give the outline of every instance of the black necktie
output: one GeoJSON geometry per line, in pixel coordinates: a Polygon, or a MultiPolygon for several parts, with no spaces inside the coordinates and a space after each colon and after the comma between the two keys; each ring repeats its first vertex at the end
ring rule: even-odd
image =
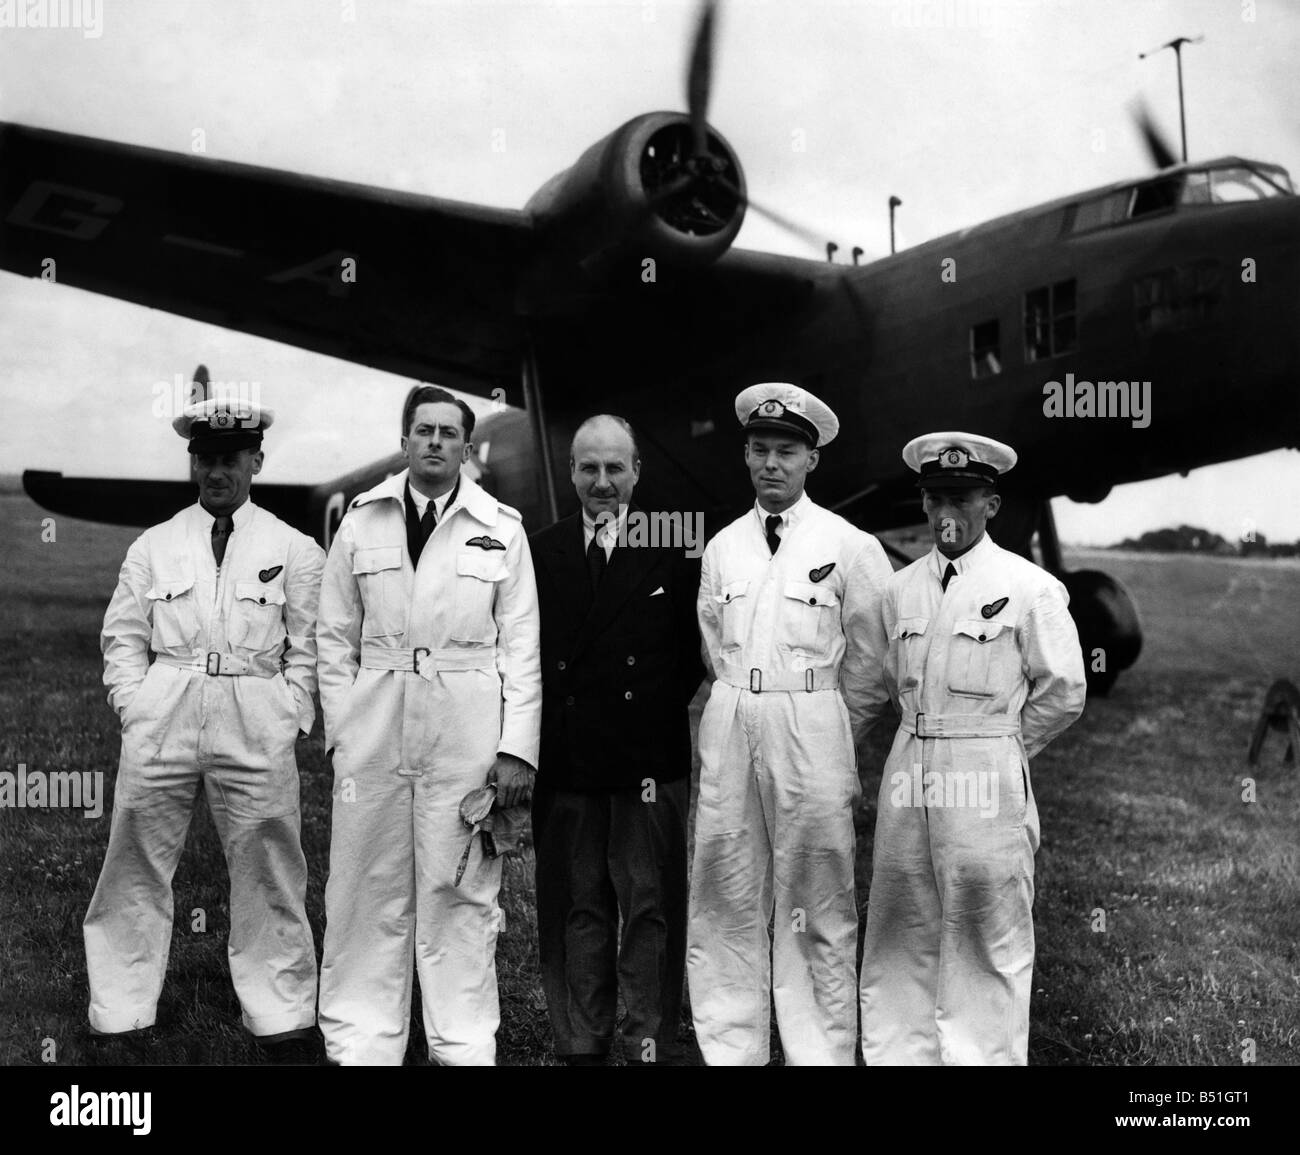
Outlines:
{"type": "Polygon", "coordinates": [[[592,540],[587,549],[586,556],[593,594],[596,592],[607,565],[607,559],[605,550],[599,541],[599,533],[593,535],[592,540]]]}
{"type": "Polygon", "coordinates": [[[782,520],[779,515],[770,515],[765,518],[766,532],[766,538],[769,548],[771,554],[775,554],[779,546],[781,539],[776,532],[777,528],[781,525],[782,520]]]}
{"type": "Polygon", "coordinates": [[[957,574],[954,564],[949,562],[942,578],[942,588],[945,593],[949,583],[957,574]]]}
{"type": "Polygon", "coordinates": [[[223,562],[230,535],[233,531],[233,518],[228,515],[214,517],[211,533],[211,541],[213,553],[217,566],[220,567],[223,562]]]}
{"type": "MultiPolygon", "coordinates": [[[[424,514],[420,514],[408,483],[404,499],[406,512],[406,535],[408,550],[413,567],[417,567],[424,547],[440,519],[437,512],[436,501],[431,498],[426,502],[424,514]]],[[[459,486],[459,478],[443,504],[443,516],[448,515],[456,502],[459,486]]]]}

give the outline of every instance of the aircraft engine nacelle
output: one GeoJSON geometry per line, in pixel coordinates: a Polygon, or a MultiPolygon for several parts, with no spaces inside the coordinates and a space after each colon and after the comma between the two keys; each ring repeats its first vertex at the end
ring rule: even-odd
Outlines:
{"type": "Polygon", "coordinates": [[[1058,574],[1069,594],[1071,614],[1078,629],[1090,694],[1106,695],[1121,671],[1132,666],[1141,652],[1142,632],[1135,604],[1123,585],[1110,575],[1100,571],[1082,570],[1058,574]]]}
{"type": "Polygon", "coordinates": [[[746,201],[744,176],[733,150],[717,132],[707,129],[708,156],[696,158],[691,122],[685,114],[660,112],[637,116],[585,151],[573,166],[547,181],[524,208],[534,219],[544,262],[576,265],[597,277],[620,260],[653,260],[683,267],[698,267],[715,261],[730,247],[743,222],[746,201]]]}

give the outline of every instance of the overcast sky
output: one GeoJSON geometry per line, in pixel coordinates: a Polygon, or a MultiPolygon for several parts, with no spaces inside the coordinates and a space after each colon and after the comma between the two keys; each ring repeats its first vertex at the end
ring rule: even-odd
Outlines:
{"type": "MultiPolygon", "coordinates": [[[[1140,94],[1176,140],[1177,106],[1172,52],[1141,62],[1136,56],[1179,34],[1207,38],[1184,50],[1189,147],[1193,159],[1235,154],[1281,163],[1300,177],[1300,5],[1286,0],[890,0],[842,2],[732,0],[723,10],[710,120],[738,150],[753,196],[870,255],[888,251],[886,198],[900,195],[900,247],[1073,191],[1144,173],[1149,166],[1125,109],[1140,94]]],[[[695,5],[655,0],[528,3],[350,0],[266,3],[103,0],[99,37],[74,29],[0,28],[0,115],[2,119],[185,152],[202,128],[208,156],[518,208],[538,186],[614,127],[642,111],[684,108],[684,68],[695,5]]],[[[145,417],[155,384],[207,362],[216,380],[260,382],[262,398],[282,415],[263,478],[282,481],[321,481],[396,448],[396,410],[410,381],[75,290],[0,273],[0,472],[45,467],[83,475],[184,477],[185,462],[173,433],[145,417]]],[[[1121,489],[1098,507],[1055,503],[1066,541],[1107,542],[1153,527],[1188,522],[1236,537],[1248,522],[1272,538],[1300,538],[1300,453],[1279,453],[1121,489]]],[[[751,213],[738,241],[741,247],[815,255],[751,213]]]]}

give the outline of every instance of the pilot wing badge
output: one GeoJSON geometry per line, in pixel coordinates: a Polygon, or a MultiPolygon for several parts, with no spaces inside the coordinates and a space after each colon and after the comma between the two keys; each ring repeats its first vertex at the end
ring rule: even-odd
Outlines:
{"type": "Polygon", "coordinates": [[[986,605],[981,608],[981,613],[984,619],[990,619],[1000,612],[1008,603],[1009,597],[1003,597],[991,603],[986,605]]]}
{"type": "Polygon", "coordinates": [[[265,583],[269,582],[282,572],[284,565],[279,565],[266,569],[260,570],[258,575],[261,582],[265,583]]]}
{"type": "Polygon", "coordinates": [[[836,563],[832,562],[810,570],[808,575],[811,582],[816,583],[820,582],[824,579],[834,570],[836,563]]]}
{"type": "Polygon", "coordinates": [[[485,535],[480,536],[471,538],[466,541],[465,545],[476,546],[485,550],[504,550],[507,548],[504,543],[485,535]]]}

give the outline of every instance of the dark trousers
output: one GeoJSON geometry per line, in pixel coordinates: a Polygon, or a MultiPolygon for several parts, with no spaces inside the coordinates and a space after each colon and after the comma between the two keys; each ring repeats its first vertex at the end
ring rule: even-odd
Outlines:
{"type": "Polygon", "coordinates": [[[533,803],[538,928],[542,978],[558,1057],[607,1054],[615,1031],[617,993],[620,985],[627,1014],[622,1027],[627,1062],[675,1062],[684,976],[687,904],[686,828],[689,805],[689,777],[675,782],[655,784],[655,801],[643,801],[643,788],[588,792],[550,790],[539,781],[533,803]],[[623,921],[621,942],[618,937],[620,913],[623,921]]]}

